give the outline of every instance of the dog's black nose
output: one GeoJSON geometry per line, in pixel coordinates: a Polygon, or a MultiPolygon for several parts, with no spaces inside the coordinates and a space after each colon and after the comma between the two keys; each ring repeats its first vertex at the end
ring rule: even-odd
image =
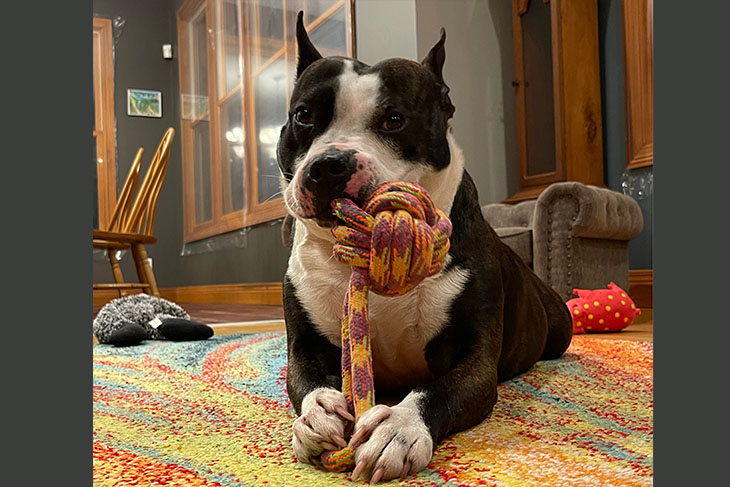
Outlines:
{"type": "Polygon", "coordinates": [[[356,173],[358,164],[355,150],[341,150],[332,146],[315,156],[304,170],[302,181],[302,187],[311,194],[311,205],[313,212],[313,217],[321,222],[334,221],[330,202],[335,199],[348,196],[345,190],[352,176],[356,173]]]}
{"type": "Polygon", "coordinates": [[[335,196],[335,194],[342,191],[349,179],[356,170],[356,160],[351,151],[327,150],[310,163],[305,175],[305,185],[313,191],[315,195],[325,193],[330,196],[335,196]]]}

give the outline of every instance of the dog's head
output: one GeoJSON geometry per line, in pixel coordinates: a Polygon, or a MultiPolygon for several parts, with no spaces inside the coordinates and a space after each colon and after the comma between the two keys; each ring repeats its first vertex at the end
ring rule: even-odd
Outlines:
{"type": "Polygon", "coordinates": [[[286,124],[282,128],[277,150],[285,201],[290,213],[300,219],[328,228],[334,221],[330,204],[333,199],[345,197],[361,202],[381,183],[394,180],[419,182],[440,172],[450,165],[452,157],[447,138],[448,122],[454,111],[442,73],[445,56],[445,31],[441,29],[441,37],[421,63],[403,59],[389,59],[371,66],[350,58],[340,57],[323,57],[311,43],[303,24],[301,11],[297,21],[298,64],[296,81],[292,95],[286,124]]]}

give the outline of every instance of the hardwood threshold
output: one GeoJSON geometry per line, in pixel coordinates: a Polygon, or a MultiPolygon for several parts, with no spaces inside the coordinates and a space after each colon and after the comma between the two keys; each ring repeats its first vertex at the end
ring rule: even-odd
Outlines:
{"type": "Polygon", "coordinates": [[[245,333],[257,333],[281,331],[285,331],[285,324],[283,320],[265,320],[267,321],[248,322],[230,323],[214,324],[208,325],[213,328],[215,336],[245,333]]]}

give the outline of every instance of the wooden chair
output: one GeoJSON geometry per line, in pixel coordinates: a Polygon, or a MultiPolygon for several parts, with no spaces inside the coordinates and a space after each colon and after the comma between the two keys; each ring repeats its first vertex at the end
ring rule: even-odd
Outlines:
{"type": "Polygon", "coordinates": [[[166,175],[172,142],[175,132],[171,126],[165,133],[150,164],[141,186],[132,204],[133,196],[138,185],[143,148],[139,149],[118,199],[111,219],[106,228],[93,230],[93,247],[107,250],[115,282],[109,283],[94,284],[93,289],[116,289],[121,297],[129,290],[140,289],[155,296],[160,296],[153,270],[149,262],[145,244],[154,244],[157,240],[153,235],[153,229],[157,200],[166,175]],[[119,263],[116,257],[116,251],[130,248],[134,260],[138,277],[140,282],[136,283],[125,282],[119,263]]]}

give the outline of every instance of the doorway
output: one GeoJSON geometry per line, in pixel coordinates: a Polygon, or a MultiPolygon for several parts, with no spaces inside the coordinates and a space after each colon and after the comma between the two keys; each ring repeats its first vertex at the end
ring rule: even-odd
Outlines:
{"type": "Polygon", "coordinates": [[[112,23],[110,19],[98,18],[93,18],[93,94],[94,124],[92,132],[92,153],[94,169],[93,195],[94,215],[93,228],[105,228],[111,217],[116,200],[116,179],[114,109],[114,76],[112,30],[112,23]]]}

